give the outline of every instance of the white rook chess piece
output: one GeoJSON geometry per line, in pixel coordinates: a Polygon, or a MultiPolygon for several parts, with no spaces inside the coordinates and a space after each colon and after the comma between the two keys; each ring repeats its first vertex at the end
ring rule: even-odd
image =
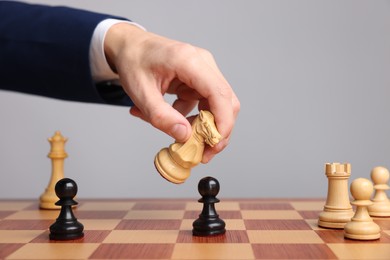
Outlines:
{"type": "Polygon", "coordinates": [[[355,200],[351,204],[356,206],[356,212],[351,221],[346,224],[344,228],[344,235],[346,238],[360,240],[372,240],[380,238],[380,228],[372,219],[369,215],[367,208],[368,206],[372,205],[370,198],[373,192],[373,185],[370,180],[363,178],[358,178],[352,182],[350,189],[351,193],[355,200]]]}
{"type": "Polygon", "coordinates": [[[328,179],[328,191],[326,203],[323,212],[320,213],[318,223],[319,227],[342,229],[346,223],[350,220],[353,215],[353,211],[349,199],[348,184],[348,180],[351,174],[351,165],[348,163],[341,164],[339,163],[327,163],[325,166],[325,172],[328,179]]]}
{"type": "Polygon", "coordinates": [[[390,189],[389,185],[387,184],[389,180],[390,175],[388,169],[381,167],[375,167],[371,172],[371,178],[374,184],[374,188],[376,192],[373,199],[373,205],[369,206],[368,209],[370,216],[383,217],[390,217],[390,202],[386,194],[386,190],[390,189]]]}
{"type": "Polygon", "coordinates": [[[59,200],[55,192],[55,185],[59,180],[64,178],[64,159],[68,156],[64,148],[67,138],[64,138],[59,131],[56,131],[54,136],[48,139],[51,145],[51,149],[48,155],[52,162],[52,169],[51,178],[49,183],[45,191],[40,197],[40,208],[45,209],[59,209],[60,207],[54,204],[59,200]]]}

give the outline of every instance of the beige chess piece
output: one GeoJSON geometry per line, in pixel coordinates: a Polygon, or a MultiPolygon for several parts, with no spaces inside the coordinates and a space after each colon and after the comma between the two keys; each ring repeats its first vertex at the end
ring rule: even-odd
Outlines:
{"type": "Polygon", "coordinates": [[[45,209],[59,209],[60,207],[54,204],[59,200],[55,192],[55,185],[59,180],[64,178],[64,159],[68,156],[64,149],[67,138],[64,138],[59,131],[55,131],[55,135],[48,139],[51,145],[51,149],[48,155],[52,162],[52,169],[51,178],[49,183],[45,191],[40,197],[40,208],[45,209]]]}
{"type": "Polygon", "coordinates": [[[351,174],[351,165],[348,163],[343,164],[337,163],[327,163],[325,166],[325,172],[328,179],[328,191],[326,203],[323,212],[320,213],[318,223],[320,227],[340,229],[344,228],[344,226],[351,218],[354,214],[350,202],[349,198],[348,185],[348,180],[351,174]]]}
{"type": "Polygon", "coordinates": [[[356,206],[356,212],[351,221],[346,224],[344,228],[344,235],[346,238],[360,240],[372,240],[380,238],[380,228],[372,219],[369,215],[368,210],[368,206],[372,205],[370,198],[373,192],[373,185],[370,180],[363,178],[358,178],[352,182],[350,189],[351,193],[355,200],[351,204],[356,206]]]}
{"type": "Polygon", "coordinates": [[[216,145],[222,138],[217,129],[214,121],[214,117],[211,112],[202,110],[192,123],[192,134],[188,141],[184,143],[178,143],[176,142],[170,145],[169,148],[164,148],[157,153],[154,162],[156,168],[162,177],[173,183],[179,184],[184,182],[190,175],[191,168],[199,164],[202,158],[205,146],[205,144],[212,146],[216,145]]]}
{"type": "Polygon", "coordinates": [[[390,175],[388,169],[381,167],[375,167],[371,172],[371,178],[374,184],[374,189],[376,190],[373,200],[373,205],[369,206],[368,209],[370,216],[383,217],[390,217],[390,202],[386,194],[386,190],[390,189],[389,185],[387,184],[389,180],[390,175]]]}

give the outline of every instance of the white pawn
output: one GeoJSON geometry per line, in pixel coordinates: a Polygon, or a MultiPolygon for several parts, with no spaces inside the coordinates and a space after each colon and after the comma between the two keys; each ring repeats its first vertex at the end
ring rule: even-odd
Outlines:
{"type": "Polygon", "coordinates": [[[387,184],[389,180],[390,176],[388,169],[381,167],[375,167],[371,172],[371,178],[374,184],[374,188],[376,192],[372,200],[374,204],[368,207],[368,209],[370,216],[383,217],[390,217],[390,202],[386,194],[386,190],[390,189],[389,185],[387,184]]]}
{"type": "Polygon", "coordinates": [[[372,240],[380,238],[380,228],[372,219],[369,215],[368,210],[368,206],[372,205],[370,198],[373,192],[373,185],[370,180],[363,178],[358,178],[351,183],[350,189],[351,193],[355,200],[351,204],[356,206],[356,211],[350,222],[347,223],[344,227],[344,235],[346,238],[360,240],[372,240]]]}

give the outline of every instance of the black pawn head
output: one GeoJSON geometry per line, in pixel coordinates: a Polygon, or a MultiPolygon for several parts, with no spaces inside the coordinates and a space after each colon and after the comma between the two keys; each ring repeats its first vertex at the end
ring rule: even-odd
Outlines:
{"type": "Polygon", "coordinates": [[[77,185],[75,181],[69,178],[63,178],[56,183],[55,188],[56,195],[58,196],[60,200],[55,204],[58,205],[74,205],[78,204],[77,202],[73,200],[77,193],[78,189],[77,185]]]}
{"type": "Polygon", "coordinates": [[[216,197],[216,196],[219,192],[220,186],[218,180],[212,177],[203,177],[199,182],[198,186],[198,190],[201,196],[204,197],[216,197]]]}

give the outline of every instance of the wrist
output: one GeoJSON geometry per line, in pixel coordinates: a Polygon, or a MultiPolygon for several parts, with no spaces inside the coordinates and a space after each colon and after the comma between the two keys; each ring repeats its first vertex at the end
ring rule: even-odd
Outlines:
{"type": "Polygon", "coordinates": [[[104,43],[104,52],[108,63],[111,69],[117,74],[117,69],[116,62],[122,50],[136,50],[135,47],[146,36],[147,32],[141,28],[139,26],[127,23],[119,23],[112,26],[107,32],[106,37],[104,43]]]}

